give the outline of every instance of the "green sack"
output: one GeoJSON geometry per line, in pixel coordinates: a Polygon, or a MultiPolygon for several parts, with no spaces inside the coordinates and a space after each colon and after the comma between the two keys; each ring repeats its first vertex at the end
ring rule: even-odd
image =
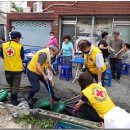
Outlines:
{"type": "Polygon", "coordinates": [[[50,107],[50,98],[45,98],[47,99],[44,98],[39,100],[34,104],[33,108],[45,108],[50,107]]]}
{"type": "Polygon", "coordinates": [[[65,107],[65,102],[63,101],[59,101],[55,103],[54,102],[52,109],[51,109],[53,112],[62,113],[65,107]]]}
{"type": "Polygon", "coordinates": [[[0,101],[1,101],[5,100],[8,96],[8,92],[7,91],[2,89],[1,91],[0,89],[0,101]]]}

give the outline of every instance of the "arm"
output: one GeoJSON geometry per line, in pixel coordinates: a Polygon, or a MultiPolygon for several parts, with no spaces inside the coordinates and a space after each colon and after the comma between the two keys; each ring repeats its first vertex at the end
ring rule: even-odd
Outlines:
{"type": "Polygon", "coordinates": [[[20,52],[21,59],[24,60],[24,50],[23,45],[20,52]]]}
{"type": "Polygon", "coordinates": [[[41,67],[41,65],[43,65],[46,60],[47,56],[45,53],[41,53],[39,56],[38,61],[36,65],[36,68],[41,75],[43,75],[44,79],[47,80],[48,79],[44,72],[43,71],[41,67]]]}
{"type": "Polygon", "coordinates": [[[86,103],[87,102],[85,102],[80,99],[79,102],[75,105],[76,106],[74,107],[79,109],[82,105],[86,103]]]}
{"type": "Polygon", "coordinates": [[[74,55],[74,48],[70,49],[72,50],[72,58],[76,57],[74,55]]]}
{"type": "Polygon", "coordinates": [[[100,43],[99,48],[105,50],[103,49],[108,49],[109,46],[105,47],[103,46],[105,45],[101,44],[100,43]]]}
{"type": "Polygon", "coordinates": [[[102,53],[98,53],[96,56],[96,65],[98,73],[97,76],[98,74],[98,82],[101,83],[101,79],[102,75],[101,67],[105,66],[104,65],[104,61],[102,53]]]}
{"type": "Polygon", "coordinates": [[[61,55],[63,50],[61,48],[61,52],[60,50],[59,55],[61,55]]]}
{"type": "Polygon", "coordinates": [[[56,74],[56,73],[53,68],[51,64],[49,64],[48,68],[52,71],[55,76],[56,74]]]}
{"type": "Polygon", "coordinates": [[[38,71],[44,78],[46,81],[48,79],[44,72],[43,71],[40,64],[38,63],[37,62],[36,68],[38,71]]]}
{"type": "Polygon", "coordinates": [[[4,60],[3,52],[3,48],[1,46],[1,56],[4,60]]]}

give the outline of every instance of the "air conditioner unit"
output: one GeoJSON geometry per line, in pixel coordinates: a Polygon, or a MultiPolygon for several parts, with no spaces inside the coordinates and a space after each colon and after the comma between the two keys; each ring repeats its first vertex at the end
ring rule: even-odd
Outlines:
{"type": "Polygon", "coordinates": [[[33,4],[33,12],[42,12],[43,11],[42,6],[42,2],[36,2],[34,3],[33,4]]]}

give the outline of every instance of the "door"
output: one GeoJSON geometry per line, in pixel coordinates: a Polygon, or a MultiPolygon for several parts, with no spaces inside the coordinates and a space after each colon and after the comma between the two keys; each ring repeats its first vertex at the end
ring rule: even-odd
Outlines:
{"type": "Polygon", "coordinates": [[[115,30],[120,32],[121,36],[122,40],[123,38],[124,43],[130,43],[130,25],[116,25],[115,30]]]}
{"type": "Polygon", "coordinates": [[[51,31],[51,23],[50,21],[44,22],[46,21],[13,21],[12,24],[12,26],[15,26],[15,30],[21,32],[22,35],[24,39],[21,39],[20,42],[21,43],[23,44],[25,48],[36,47],[42,47],[48,43],[49,39],[49,34],[51,31]]]}

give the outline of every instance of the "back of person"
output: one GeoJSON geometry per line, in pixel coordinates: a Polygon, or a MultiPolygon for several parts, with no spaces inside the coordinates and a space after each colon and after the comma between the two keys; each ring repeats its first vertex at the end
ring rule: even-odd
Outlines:
{"type": "Polygon", "coordinates": [[[101,118],[104,119],[104,115],[115,107],[114,103],[112,101],[108,95],[105,88],[95,83],[93,83],[90,85],[81,92],[87,97],[87,98],[90,104],[96,111],[101,118]]]}
{"type": "Polygon", "coordinates": [[[20,52],[22,47],[22,45],[15,42],[15,41],[12,41],[8,42],[2,45],[3,52],[4,62],[4,67],[5,71],[12,71],[16,72],[14,71],[19,71],[19,72],[23,71],[23,67],[22,60],[20,54],[21,56],[20,52]]]}
{"type": "Polygon", "coordinates": [[[40,53],[46,53],[47,57],[47,58],[44,64],[41,66],[43,70],[45,67],[47,68],[49,64],[49,48],[46,48],[42,49],[37,52],[36,53],[33,57],[28,66],[28,69],[33,72],[39,75],[41,74],[37,71],[36,66],[38,59],[38,55],[39,57],[40,53]]]}
{"type": "MultiPolygon", "coordinates": [[[[120,51],[122,48],[123,47],[123,40],[119,39],[117,40],[112,39],[110,42],[110,46],[115,50],[115,52],[113,52],[110,50],[110,58],[115,58],[114,54],[115,54],[120,51]],[[115,53],[113,54],[113,53],[115,53]]],[[[117,59],[121,59],[122,56],[122,54],[120,54],[117,56],[117,59]]]]}

